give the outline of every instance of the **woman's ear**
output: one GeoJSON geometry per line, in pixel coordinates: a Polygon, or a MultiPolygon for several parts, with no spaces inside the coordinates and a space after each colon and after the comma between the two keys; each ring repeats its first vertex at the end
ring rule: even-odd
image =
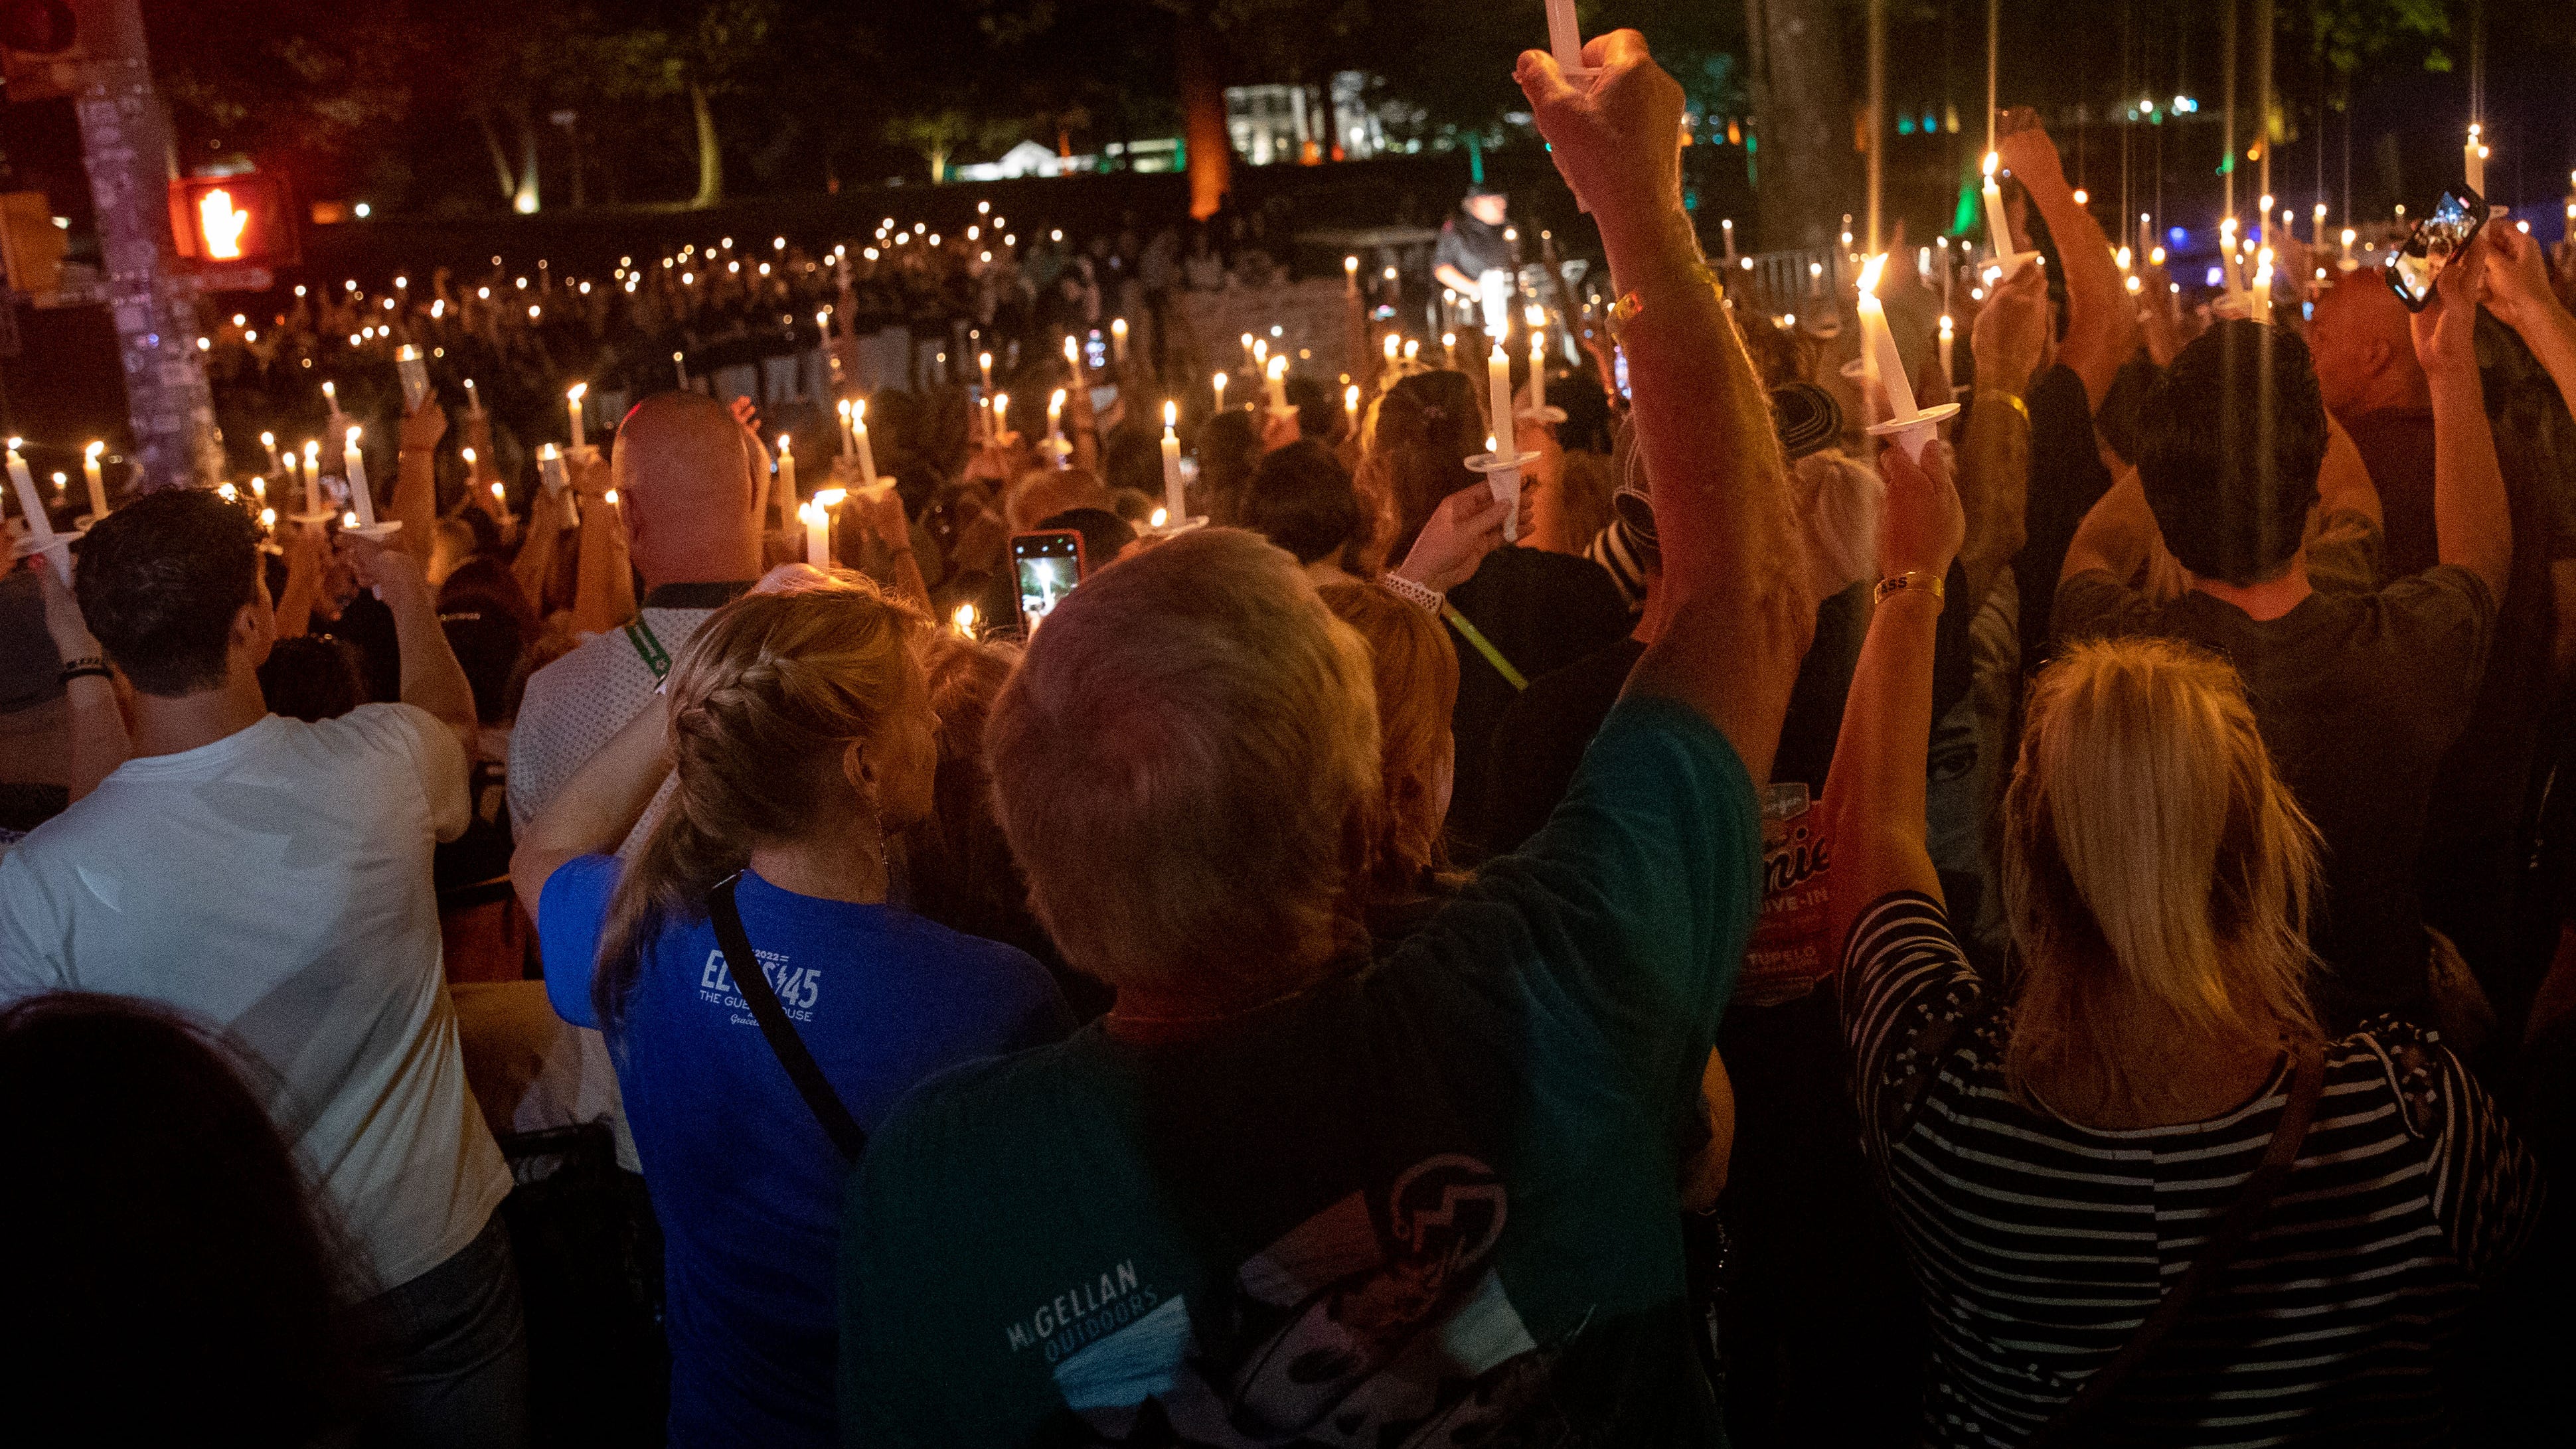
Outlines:
{"type": "Polygon", "coordinates": [[[846,781],[854,791],[864,799],[875,799],[877,787],[876,769],[867,754],[865,741],[853,740],[845,746],[841,759],[841,770],[846,781]]]}

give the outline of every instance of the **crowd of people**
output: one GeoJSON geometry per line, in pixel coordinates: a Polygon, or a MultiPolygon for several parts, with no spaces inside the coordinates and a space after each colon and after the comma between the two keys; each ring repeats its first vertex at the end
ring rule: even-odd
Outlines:
{"type": "MultiPolygon", "coordinates": [[[[1422,346],[1355,380],[1251,370],[1167,425],[1148,339],[1106,363],[1041,347],[875,392],[857,442],[817,407],[785,452],[756,406],[656,374],[727,329],[788,335],[871,282],[940,288],[932,263],[747,251],[580,284],[376,298],[441,359],[421,400],[344,385],[331,408],[397,419],[376,517],[275,519],[238,488],[134,497],[0,588],[50,645],[50,683],[0,713],[20,751],[0,865],[0,1072],[24,1259],[11,1413],[47,1441],[189,1436],[285,1444],[1895,1444],[2500,1444],[2548,1432],[2576,1231],[2542,1184],[2567,1158],[2576,1026],[2576,866],[2561,767],[2576,762],[2576,257],[2491,225],[2412,310],[2368,268],[2286,266],[2275,306],[2179,306],[2155,269],[2134,289],[2028,113],[2001,120],[2015,269],[1979,289],[1954,371],[1936,290],[1894,268],[1883,304],[1916,396],[1964,402],[1940,437],[1873,435],[1890,389],[1846,362],[1856,339],[1735,305],[1680,204],[1680,89],[1625,30],[1591,42],[1582,85],[1534,51],[1517,73],[1559,169],[1597,222],[1615,296],[1489,380],[1422,346]],[[513,1049],[456,1007],[465,982],[509,981],[600,1054],[610,1192],[586,1198],[489,1086],[513,1049]],[[554,437],[568,357],[606,388],[605,338],[645,336],[612,437],[514,485],[495,439],[554,437]],[[566,1242],[641,1242],[641,1278],[567,1300],[566,1242]],[[1013,562],[1030,537],[1079,539],[1072,592],[1032,599],[1013,562]]],[[[356,289],[217,349],[301,394],[314,342],[375,313],[356,289]]]]}

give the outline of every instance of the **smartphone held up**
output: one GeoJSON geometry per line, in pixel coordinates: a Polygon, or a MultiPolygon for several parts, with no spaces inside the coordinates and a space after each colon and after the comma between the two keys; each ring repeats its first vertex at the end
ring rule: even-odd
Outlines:
{"type": "Polygon", "coordinates": [[[2446,190],[2430,213],[2418,222],[2402,246],[2392,253],[2382,271],[2388,284],[2410,311],[2422,311],[2432,298],[2436,279],[2449,262],[2469,247],[2489,217],[2489,205],[2476,192],[2464,186],[2446,190]]]}

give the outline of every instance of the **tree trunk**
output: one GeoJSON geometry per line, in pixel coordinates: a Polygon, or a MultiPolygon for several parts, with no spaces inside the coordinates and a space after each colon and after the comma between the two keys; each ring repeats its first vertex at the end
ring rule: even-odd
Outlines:
{"type": "Polygon", "coordinates": [[[699,187],[692,204],[699,208],[713,207],[723,200],[723,180],[721,155],[717,131],[707,95],[703,87],[693,82],[689,89],[693,109],[699,161],[699,187]]]}
{"type": "Polygon", "coordinates": [[[1204,219],[1216,213],[1230,187],[1231,152],[1218,58],[1218,38],[1202,20],[1185,17],[1178,22],[1176,39],[1178,84],[1184,111],[1184,132],[1193,219],[1204,219]]]}
{"type": "Polygon", "coordinates": [[[1841,8],[1837,0],[1746,0],[1748,35],[1752,52],[1752,94],[1756,119],[1757,204],[1764,248],[1821,247],[1839,235],[1841,208],[1862,186],[1861,168],[1851,143],[1853,113],[1846,77],[1841,8]]]}
{"type": "Polygon", "coordinates": [[[495,168],[497,183],[505,204],[509,203],[515,195],[516,186],[512,168],[506,151],[492,123],[488,110],[478,109],[475,118],[479,130],[486,143],[489,156],[495,168]]]}
{"type": "Polygon", "coordinates": [[[167,118],[153,89],[138,0],[97,0],[82,11],[87,57],[78,68],[76,106],[101,243],[109,306],[115,322],[142,490],[213,485],[224,472],[210,392],[195,343],[200,330],[194,285],[169,273],[175,249],[168,202],[172,150],[167,118]]]}
{"type": "Polygon", "coordinates": [[[534,214],[541,206],[538,136],[532,118],[522,108],[514,117],[520,137],[522,160],[520,175],[512,208],[520,214],[534,214]]]}

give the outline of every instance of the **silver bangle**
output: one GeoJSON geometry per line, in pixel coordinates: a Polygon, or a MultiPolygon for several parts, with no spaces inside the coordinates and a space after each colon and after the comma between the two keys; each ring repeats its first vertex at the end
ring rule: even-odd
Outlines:
{"type": "Polygon", "coordinates": [[[1441,592],[1388,570],[1378,580],[1379,585],[1407,602],[1436,616],[1440,613],[1445,603],[1445,595],[1441,592]]]}

